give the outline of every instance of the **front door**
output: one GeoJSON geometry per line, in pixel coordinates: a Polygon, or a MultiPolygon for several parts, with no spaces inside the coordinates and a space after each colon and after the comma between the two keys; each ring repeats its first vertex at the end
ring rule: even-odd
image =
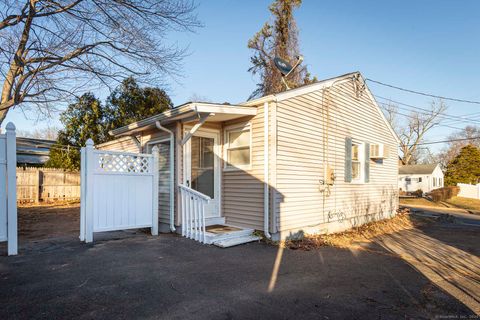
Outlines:
{"type": "Polygon", "coordinates": [[[185,145],[184,149],[185,161],[185,179],[184,183],[191,188],[208,196],[212,199],[211,203],[206,207],[205,215],[207,218],[220,217],[219,202],[219,161],[218,156],[219,152],[219,133],[199,129],[188,141],[185,145]]]}

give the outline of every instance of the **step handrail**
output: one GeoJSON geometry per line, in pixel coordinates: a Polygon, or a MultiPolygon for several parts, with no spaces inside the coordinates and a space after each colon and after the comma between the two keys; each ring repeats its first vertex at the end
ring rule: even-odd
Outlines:
{"type": "Polygon", "coordinates": [[[209,196],[195,190],[187,186],[181,184],[180,183],[179,188],[181,188],[188,192],[192,193],[201,198],[207,201],[213,200],[209,197],[209,196]]]}
{"type": "Polygon", "coordinates": [[[208,196],[191,188],[184,185],[179,185],[179,191],[181,202],[182,235],[188,238],[196,240],[203,243],[206,243],[206,230],[205,207],[209,204],[212,199],[208,196]]]}

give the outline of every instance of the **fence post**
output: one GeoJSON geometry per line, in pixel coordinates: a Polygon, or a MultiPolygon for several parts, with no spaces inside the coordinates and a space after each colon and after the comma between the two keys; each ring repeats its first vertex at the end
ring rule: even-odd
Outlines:
{"type": "Polygon", "coordinates": [[[9,122],[6,126],[6,148],[7,170],[7,220],[8,250],[8,255],[16,255],[18,252],[17,217],[16,178],[16,140],[15,127],[13,123],[9,122]]]}
{"type": "Polygon", "coordinates": [[[151,231],[152,235],[158,235],[158,227],[159,223],[158,218],[158,200],[159,194],[158,196],[159,188],[159,149],[156,144],[152,149],[153,158],[152,159],[153,163],[152,167],[153,173],[153,184],[152,211],[153,209],[152,216],[152,226],[151,231]]]}
{"type": "Polygon", "coordinates": [[[85,220],[86,202],[85,204],[86,198],[86,192],[85,188],[86,182],[86,167],[85,163],[86,161],[85,152],[85,148],[83,147],[81,148],[80,171],[80,237],[79,235],[80,241],[85,241],[85,220]]]}
{"type": "Polygon", "coordinates": [[[86,143],[85,152],[85,172],[84,176],[85,180],[84,190],[86,191],[84,201],[85,199],[85,242],[88,243],[93,242],[93,184],[94,162],[94,144],[92,139],[88,139],[86,143]]]}

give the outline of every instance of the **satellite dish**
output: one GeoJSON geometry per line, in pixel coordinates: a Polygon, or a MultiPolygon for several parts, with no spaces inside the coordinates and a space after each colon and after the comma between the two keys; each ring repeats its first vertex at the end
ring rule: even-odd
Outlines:
{"type": "Polygon", "coordinates": [[[277,68],[281,73],[284,76],[288,74],[292,71],[293,67],[286,61],[278,57],[275,57],[274,59],[274,63],[277,68]]]}
{"type": "Polygon", "coordinates": [[[286,87],[288,91],[288,89],[290,89],[285,79],[293,70],[297,68],[299,64],[303,61],[303,56],[299,55],[298,57],[297,55],[297,61],[293,67],[286,61],[276,56],[273,60],[275,65],[282,75],[282,81],[286,87]]]}

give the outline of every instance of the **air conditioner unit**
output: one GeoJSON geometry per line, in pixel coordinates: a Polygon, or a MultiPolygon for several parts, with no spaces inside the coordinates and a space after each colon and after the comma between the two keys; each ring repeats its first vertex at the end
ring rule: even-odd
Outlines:
{"type": "Polygon", "coordinates": [[[388,155],[388,147],[383,144],[379,143],[380,144],[371,144],[370,147],[370,158],[373,159],[383,159],[387,157],[388,155]]]}

